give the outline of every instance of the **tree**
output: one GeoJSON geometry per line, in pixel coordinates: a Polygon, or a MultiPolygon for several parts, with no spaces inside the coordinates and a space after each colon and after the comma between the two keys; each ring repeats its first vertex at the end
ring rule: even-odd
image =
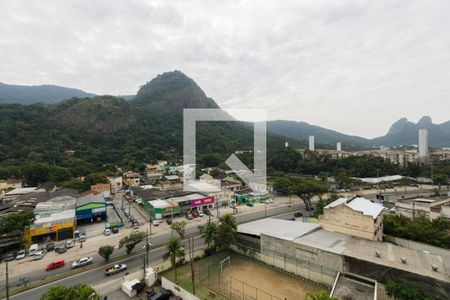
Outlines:
{"type": "Polygon", "coordinates": [[[51,288],[45,293],[41,296],[40,300],[71,300],[75,299],[80,300],[98,300],[99,298],[97,293],[90,285],[82,284],[77,284],[71,287],[59,286],[55,286],[51,288]]]}
{"type": "Polygon", "coordinates": [[[25,229],[33,224],[35,219],[35,215],[32,209],[27,209],[25,210],[11,213],[5,216],[0,219],[0,235],[11,233],[15,231],[19,231],[23,233],[25,229]]]}
{"type": "Polygon", "coordinates": [[[215,244],[218,249],[222,251],[226,251],[230,249],[231,245],[235,242],[237,229],[236,219],[230,214],[226,214],[220,218],[220,220],[216,235],[215,244]]]}
{"type": "Polygon", "coordinates": [[[295,194],[304,201],[307,210],[310,211],[312,210],[312,205],[311,201],[314,196],[320,196],[328,191],[327,185],[319,180],[309,179],[301,180],[293,183],[292,189],[295,194]]]}
{"type": "Polygon", "coordinates": [[[333,193],[326,199],[319,199],[319,201],[316,206],[313,213],[313,217],[316,218],[323,214],[323,209],[325,206],[338,199],[339,197],[337,194],[333,193]]]}
{"type": "Polygon", "coordinates": [[[308,292],[305,296],[305,300],[338,300],[337,298],[329,296],[327,292],[322,290],[322,291],[317,292],[313,294],[309,293],[308,292]]]}
{"type": "Polygon", "coordinates": [[[170,259],[171,265],[173,269],[174,267],[175,276],[175,280],[177,283],[177,259],[180,258],[184,258],[185,254],[184,249],[181,244],[180,239],[173,237],[169,240],[169,241],[166,247],[167,252],[163,255],[164,260],[170,259]]]}
{"type": "Polygon", "coordinates": [[[114,250],[114,247],[110,245],[103,245],[105,246],[101,246],[98,251],[99,255],[105,259],[105,261],[108,261],[114,250]]]}
{"type": "Polygon", "coordinates": [[[171,229],[175,231],[180,237],[181,238],[183,238],[185,235],[185,227],[187,226],[187,222],[184,220],[180,221],[176,221],[171,224],[171,229]]]}
{"type": "Polygon", "coordinates": [[[448,179],[449,179],[448,175],[444,174],[435,174],[433,177],[433,182],[434,184],[438,184],[440,190],[442,185],[447,185],[448,183],[448,179]]]}
{"type": "Polygon", "coordinates": [[[291,182],[288,177],[280,177],[276,178],[273,184],[274,191],[281,195],[286,196],[290,194],[290,190],[291,182]]]}
{"type": "Polygon", "coordinates": [[[217,238],[217,235],[218,229],[216,224],[212,222],[208,222],[203,228],[202,233],[202,237],[208,248],[211,248],[212,244],[213,245],[217,238]]]}
{"type": "Polygon", "coordinates": [[[122,248],[124,245],[126,248],[127,255],[128,253],[129,255],[136,245],[137,244],[141,242],[146,238],[146,234],[143,232],[133,232],[129,235],[124,237],[119,241],[119,248],[122,248]]]}

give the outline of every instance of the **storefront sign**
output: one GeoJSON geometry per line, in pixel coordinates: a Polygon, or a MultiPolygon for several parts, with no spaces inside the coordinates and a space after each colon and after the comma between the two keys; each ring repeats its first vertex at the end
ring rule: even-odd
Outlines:
{"type": "Polygon", "coordinates": [[[191,206],[194,207],[206,205],[213,204],[214,202],[214,196],[210,197],[208,197],[200,199],[192,200],[190,202],[191,206]]]}

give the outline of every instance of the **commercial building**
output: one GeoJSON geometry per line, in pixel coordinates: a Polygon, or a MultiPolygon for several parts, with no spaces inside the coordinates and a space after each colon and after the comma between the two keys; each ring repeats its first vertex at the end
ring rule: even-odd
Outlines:
{"type": "Polygon", "coordinates": [[[144,209],[145,209],[152,219],[157,219],[157,220],[165,218],[170,216],[175,215],[175,216],[181,213],[181,211],[180,206],[176,203],[166,199],[157,199],[159,200],[147,201],[143,201],[142,204],[144,209]]]}
{"type": "Polygon", "coordinates": [[[332,232],[322,229],[320,225],[286,220],[264,219],[237,226],[236,250],[277,268],[298,276],[332,287],[338,278],[338,274],[353,274],[371,279],[384,284],[393,279],[407,281],[412,285],[418,285],[438,299],[446,299],[450,291],[450,254],[443,249],[441,253],[432,253],[399,246],[389,243],[371,240],[337,232],[332,232]]]}
{"type": "Polygon", "coordinates": [[[319,216],[320,223],[325,230],[343,233],[371,240],[381,241],[383,236],[383,206],[361,197],[357,197],[353,198],[340,198],[324,207],[323,211],[323,215],[319,216]]]}
{"type": "Polygon", "coordinates": [[[450,198],[427,199],[423,198],[412,198],[408,199],[400,199],[395,202],[395,213],[411,218],[418,216],[419,214],[423,214],[431,220],[441,217],[441,218],[445,218],[450,220],[450,198]]]}
{"type": "Polygon", "coordinates": [[[258,203],[265,202],[268,198],[269,200],[269,195],[267,191],[253,191],[253,190],[249,188],[245,188],[234,192],[234,196],[235,204],[239,205],[243,204],[252,203],[258,203]]]}
{"type": "Polygon", "coordinates": [[[34,223],[29,229],[25,231],[25,238],[28,244],[50,241],[58,241],[73,238],[74,230],[76,222],[75,219],[75,209],[66,210],[49,214],[41,214],[37,215],[34,223]]]}
{"type": "Polygon", "coordinates": [[[106,201],[103,193],[97,195],[91,194],[81,197],[76,200],[76,214],[77,222],[92,222],[102,220],[106,220],[107,218],[106,205],[106,201]]]}

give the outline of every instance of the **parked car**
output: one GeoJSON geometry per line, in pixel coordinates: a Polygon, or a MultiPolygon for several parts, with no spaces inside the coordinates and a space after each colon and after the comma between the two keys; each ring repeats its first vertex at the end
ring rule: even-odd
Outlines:
{"type": "Polygon", "coordinates": [[[303,213],[301,212],[296,212],[294,215],[294,217],[298,218],[299,217],[303,217],[303,213]]]}
{"type": "Polygon", "coordinates": [[[112,230],[112,233],[115,234],[119,233],[119,229],[116,227],[115,226],[112,230]]]}
{"type": "Polygon", "coordinates": [[[45,256],[46,252],[44,249],[40,249],[42,250],[37,251],[34,256],[33,259],[34,260],[39,260],[43,258],[45,256]]]}
{"type": "Polygon", "coordinates": [[[36,253],[39,249],[39,245],[38,244],[34,244],[30,246],[29,251],[29,256],[32,256],[36,254],[36,253]]]}
{"type": "Polygon", "coordinates": [[[76,268],[81,267],[88,265],[92,263],[92,257],[84,257],[72,263],[72,268],[76,268]]]}
{"type": "Polygon", "coordinates": [[[5,263],[6,262],[13,261],[16,257],[17,256],[13,253],[11,253],[7,254],[4,258],[5,263]]]}
{"type": "Polygon", "coordinates": [[[254,207],[254,204],[252,203],[247,203],[246,205],[250,207],[254,207]]]}
{"type": "Polygon", "coordinates": [[[127,267],[126,264],[117,264],[112,267],[107,269],[106,268],[105,274],[106,276],[110,276],[112,275],[123,271],[126,270],[127,267]]]}
{"type": "Polygon", "coordinates": [[[79,242],[85,242],[86,240],[86,235],[85,234],[81,234],[79,238],[79,242]]]}
{"type": "Polygon", "coordinates": [[[25,258],[26,254],[26,250],[23,249],[19,251],[16,256],[16,260],[19,260],[25,258]]]}
{"type": "Polygon", "coordinates": [[[159,226],[160,225],[160,221],[155,219],[152,221],[152,225],[155,226],[159,226]]]}
{"type": "Polygon", "coordinates": [[[65,245],[65,244],[61,245],[60,245],[56,247],[55,248],[55,252],[59,253],[60,254],[64,253],[68,250],[67,249],[65,245]]]}
{"type": "Polygon", "coordinates": [[[65,242],[66,248],[71,248],[75,245],[74,244],[72,240],[68,240],[65,242]]]}
{"type": "Polygon", "coordinates": [[[211,216],[212,216],[212,214],[210,210],[209,209],[205,209],[204,212],[206,215],[211,216]]]}
{"type": "Polygon", "coordinates": [[[266,199],[265,202],[265,204],[269,204],[273,203],[273,200],[271,199],[266,199]]]}
{"type": "Polygon", "coordinates": [[[203,217],[204,215],[202,211],[199,211],[198,214],[199,217],[203,217]]]}
{"type": "Polygon", "coordinates": [[[235,209],[236,207],[236,205],[232,203],[232,204],[229,205],[230,208],[235,209]]]}
{"type": "Polygon", "coordinates": [[[51,262],[51,263],[47,265],[46,270],[47,271],[54,270],[65,266],[65,261],[63,260],[56,260],[58,261],[51,262]]]}
{"type": "Polygon", "coordinates": [[[193,218],[197,218],[199,216],[197,211],[192,211],[192,216],[193,218]]]}
{"type": "Polygon", "coordinates": [[[187,214],[185,215],[186,219],[191,220],[193,219],[193,216],[191,214],[187,214]]]}
{"type": "Polygon", "coordinates": [[[139,223],[135,222],[134,224],[133,222],[133,229],[138,229],[139,227],[139,223]]]}
{"type": "Polygon", "coordinates": [[[172,224],[172,220],[168,218],[169,219],[166,219],[167,224],[170,225],[172,224]]]}
{"type": "Polygon", "coordinates": [[[46,248],[47,252],[52,251],[55,249],[55,244],[53,243],[48,243],[46,246],[46,248]]]}
{"type": "Polygon", "coordinates": [[[103,233],[104,233],[105,236],[107,236],[111,235],[112,231],[110,230],[112,229],[106,228],[103,233]]]}

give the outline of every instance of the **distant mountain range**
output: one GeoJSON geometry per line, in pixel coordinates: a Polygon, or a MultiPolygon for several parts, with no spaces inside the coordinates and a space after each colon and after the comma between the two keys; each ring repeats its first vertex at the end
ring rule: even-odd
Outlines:
{"type": "MultiPolygon", "coordinates": [[[[180,71],[162,73],[141,87],[135,96],[131,95],[112,97],[101,97],[76,89],[51,85],[29,86],[4,84],[0,82],[0,104],[5,103],[31,104],[36,103],[61,103],[57,108],[58,113],[54,117],[66,126],[73,126],[90,130],[94,128],[103,131],[104,127],[109,130],[139,121],[143,113],[164,122],[168,120],[177,120],[181,117],[183,108],[218,108],[217,102],[207,96],[204,92],[195,82],[180,71]],[[118,120],[122,120],[121,115],[126,112],[130,116],[128,120],[120,122],[108,120],[108,116],[113,116],[118,120]],[[59,102],[63,99],[80,98],[78,100],[59,102]],[[81,98],[91,98],[93,99],[80,101],[81,98]],[[64,108],[64,112],[59,111],[64,108]]],[[[372,139],[349,135],[303,122],[281,120],[269,121],[267,125],[268,131],[278,136],[283,136],[297,140],[307,140],[309,135],[314,135],[317,144],[329,144],[331,148],[337,142],[342,142],[344,149],[351,149],[378,146],[394,146],[418,144],[418,129],[423,128],[429,129],[429,135],[430,145],[434,147],[450,147],[450,121],[440,124],[433,124],[430,117],[425,116],[416,124],[403,118],[393,124],[386,135],[372,139]]]]}

